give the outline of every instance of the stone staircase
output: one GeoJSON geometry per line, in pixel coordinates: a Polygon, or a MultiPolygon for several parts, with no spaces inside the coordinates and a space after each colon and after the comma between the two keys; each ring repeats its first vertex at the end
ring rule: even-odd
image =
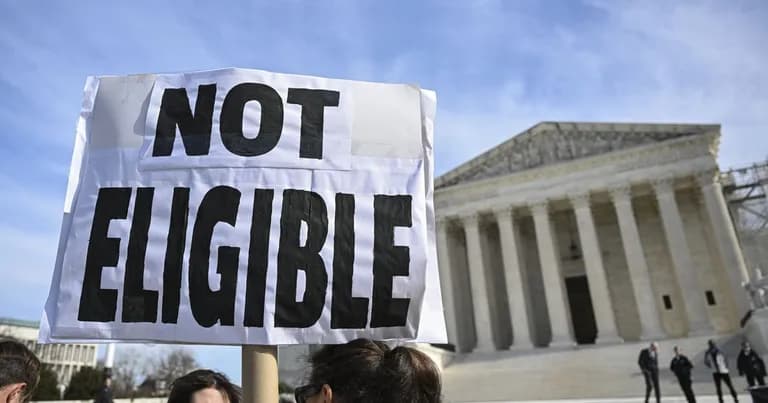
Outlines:
{"type": "MultiPolygon", "coordinates": [[[[644,379],[637,365],[637,358],[641,349],[648,345],[644,342],[628,342],[621,344],[538,349],[530,351],[507,351],[483,354],[475,353],[455,356],[443,371],[443,388],[446,402],[485,402],[540,401],[578,398],[580,402],[594,401],[588,399],[609,399],[600,402],[621,401],[634,402],[645,393],[644,379]]],[[[704,355],[709,337],[692,337],[683,339],[671,339],[659,341],[660,382],[663,402],[684,401],[676,379],[669,369],[669,363],[673,356],[673,346],[678,345],[694,364],[693,388],[697,396],[714,395],[715,391],[710,371],[704,365],[704,355]]],[[[717,339],[718,344],[728,357],[732,380],[737,393],[747,396],[745,379],[737,376],[736,361],[742,338],[739,334],[717,339]]],[[[741,402],[750,402],[748,397],[741,402]]],[[[725,402],[731,401],[729,395],[725,402]]]]}

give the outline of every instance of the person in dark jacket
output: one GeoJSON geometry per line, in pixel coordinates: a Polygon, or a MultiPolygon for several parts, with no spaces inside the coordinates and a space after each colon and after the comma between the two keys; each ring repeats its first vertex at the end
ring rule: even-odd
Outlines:
{"type": "Polygon", "coordinates": [[[111,385],[111,376],[106,376],[103,384],[101,388],[98,392],[94,400],[94,403],[113,403],[113,393],[111,385]]]}
{"type": "Polygon", "coordinates": [[[688,403],[696,403],[696,399],[692,389],[691,372],[693,366],[688,358],[682,354],[678,346],[674,346],[674,357],[670,364],[670,368],[677,378],[679,384],[686,398],[688,403]]]}
{"type": "Polygon", "coordinates": [[[746,341],[742,343],[742,349],[738,356],[737,363],[738,371],[740,376],[746,376],[748,384],[751,388],[757,384],[761,386],[765,386],[764,378],[766,375],[766,371],[764,362],[760,356],[755,351],[751,349],[750,343],[746,341]]]}
{"type": "Polygon", "coordinates": [[[646,388],[645,403],[648,403],[651,390],[654,390],[657,403],[660,403],[659,375],[658,364],[658,345],[656,342],[652,342],[648,348],[641,350],[638,360],[638,364],[643,374],[645,380],[646,388]]]}
{"type": "Polygon", "coordinates": [[[721,383],[725,383],[728,387],[733,398],[734,402],[738,402],[738,397],[733,387],[729,373],[727,358],[722,351],[718,348],[713,340],[709,340],[708,343],[709,348],[705,354],[705,365],[713,370],[713,377],[719,402],[723,403],[723,399],[721,387],[721,383]]]}

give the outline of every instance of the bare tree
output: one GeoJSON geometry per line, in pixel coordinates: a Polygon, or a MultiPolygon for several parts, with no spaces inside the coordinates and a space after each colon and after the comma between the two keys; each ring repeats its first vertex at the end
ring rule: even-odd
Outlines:
{"type": "Polygon", "coordinates": [[[122,348],[117,356],[113,370],[112,376],[113,380],[113,387],[116,397],[131,397],[140,382],[147,377],[156,366],[152,358],[142,353],[140,349],[131,347],[122,348]]]}
{"type": "Polygon", "coordinates": [[[191,351],[181,347],[177,347],[172,349],[162,357],[158,361],[154,375],[155,379],[165,382],[166,387],[170,387],[171,383],[176,379],[200,367],[191,351]]]}

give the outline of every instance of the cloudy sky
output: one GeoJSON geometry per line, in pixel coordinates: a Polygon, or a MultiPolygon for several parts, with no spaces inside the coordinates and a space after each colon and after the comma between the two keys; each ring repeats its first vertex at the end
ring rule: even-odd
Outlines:
{"type": "MultiPolygon", "coordinates": [[[[51,2],[0,0],[0,229],[0,316],[38,320],[47,294],[54,259],[76,119],[86,75],[185,71],[235,66],[361,80],[415,83],[437,91],[436,163],[439,174],[542,120],[635,121],[722,123],[723,129],[719,162],[723,168],[764,160],[768,154],[768,1],[623,1],[619,0],[505,1],[363,1],[157,2],[129,1],[110,6],[101,1],[51,2]]],[[[222,369],[239,381],[239,354],[237,348],[198,347],[194,348],[203,365],[222,369]]]]}

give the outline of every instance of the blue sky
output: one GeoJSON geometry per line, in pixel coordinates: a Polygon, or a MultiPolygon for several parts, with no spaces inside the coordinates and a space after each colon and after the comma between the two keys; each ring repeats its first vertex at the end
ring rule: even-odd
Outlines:
{"type": "MultiPolygon", "coordinates": [[[[132,1],[107,5],[104,1],[47,2],[0,0],[0,269],[0,316],[38,320],[47,294],[55,253],[68,168],[83,84],[87,75],[185,71],[235,66],[351,79],[414,83],[437,91],[436,161],[438,174],[542,120],[638,121],[722,123],[723,129],[719,162],[723,168],[764,160],[768,154],[768,4],[764,1],[624,1],[620,0],[548,1],[376,1],[154,2],[132,1]]],[[[195,347],[199,359],[204,365],[222,369],[239,381],[238,348],[195,347]]]]}

